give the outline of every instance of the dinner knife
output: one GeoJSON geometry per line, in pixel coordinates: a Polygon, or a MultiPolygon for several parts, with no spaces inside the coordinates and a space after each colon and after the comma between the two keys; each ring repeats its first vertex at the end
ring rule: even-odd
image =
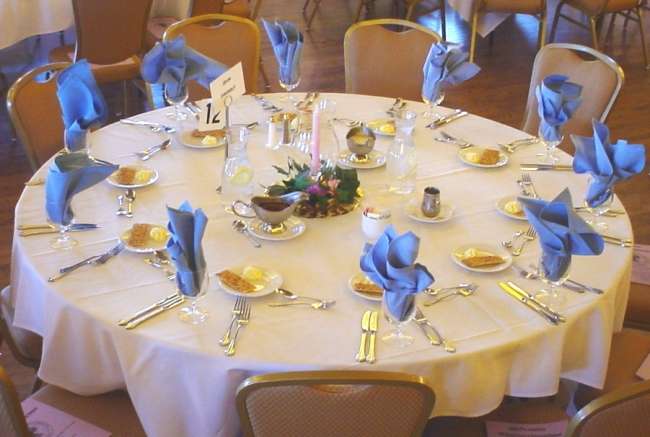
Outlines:
{"type": "MultiPolygon", "coordinates": [[[[40,228],[36,229],[19,230],[18,235],[24,237],[30,236],[39,235],[55,234],[61,232],[57,229],[53,228],[40,228]]],[[[95,225],[88,225],[86,226],[73,226],[68,229],[69,232],[77,232],[91,230],[99,228],[99,226],[95,225]]]]}
{"type": "Polygon", "coordinates": [[[363,314],[361,327],[362,331],[360,343],[359,350],[355,358],[359,362],[364,362],[366,359],[366,347],[367,339],[369,328],[370,318],[373,311],[367,310],[363,314]]]}
{"type": "Polygon", "coordinates": [[[445,125],[460,118],[467,116],[468,112],[464,111],[460,111],[448,116],[442,118],[431,123],[427,125],[428,128],[435,129],[445,125]]]}
{"type": "Polygon", "coordinates": [[[369,324],[370,335],[369,342],[369,350],[366,358],[366,362],[370,363],[374,363],[376,359],[375,351],[376,341],[376,335],[378,328],[378,312],[374,310],[371,314],[369,324]]]}
{"type": "MultiPolygon", "coordinates": [[[[42,229],[47,230],[54,230],[58,233],[58,228],[54,225],[47,223],[42,224],[21,224],[16,227],[17,230],[38,230],[42,229]]],[[[69,230],[99,228],[100,226],[96,224],[90,223],[75,223],[71,225],[69,230]]]]}
{"type": "Polygon", "coordinates": [[[178,293],[174,293],[143,309],[137,312],[128,319],[121,319],[118,323],[119,326],[124,326],[138,318],[139,318],[161,306],[164,306],[167,302],[175,299],[178,295],[178,293]]]}
{"type": "Polygon", "coordinates": [[[507,284],[522,295],[533,302],[538,306],[546,313],[553,317],[560,322],[565,322],[566,318],[546,305],[546,304],[540,301],[535,297],[520,287],[512,281],[508,281],[507,284]]]}
{"type": "Polygon", "coordinates": [[[536,304],[525,297],[512,288],[504,282],[498,282],[499,285],[505,292],[531,309],[541,316],[545,318],[549,321],[554,324],[558,324],[558,321],[543,311],[536,304]]]}
{"type": "Polygon", "coordinates": [[[151,311],[138,318],[131,321],[127,324],[124,327],[128,330],[132,329],[138,326],[142,323],[160,314],[181,304],[184,302],[184,296],[178,295],[177,297],[171,300],[151,311]]]}
{"type": "Polygon", "coordinates": [[[529,164],[522,163],[520,166],[520,170],[525,171],[573,171],[573,167],[570,165],[548,164],[529,164]]]}

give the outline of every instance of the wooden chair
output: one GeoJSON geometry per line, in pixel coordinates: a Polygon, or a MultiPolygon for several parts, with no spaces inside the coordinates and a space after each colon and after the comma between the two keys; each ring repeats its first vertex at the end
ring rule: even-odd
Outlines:
{"type": "MultiPolygon", "coordinates": [[[[144,431],[127,393],[122,391],[118,391],[96,396],[79,396],[52,385],[46,385],[29,398],[34,399],[92,424],[110,432],[114,436],[142,437],[146,436],[144,431]]],[[[27,422],[14,386],[4,369],[0,366],[0,431],[0,435],[10,437],[29,437],[33,435],[28,428],[27,422]]]]}
{"type": "MultiPolygon", "coordinates": [[[[228,66],[232,66],[241,61],[247,90],[250,94],[256,92],[260,58],[260,32],[258,26],[252,21],[246,18],[222,14],[208,14],[200,16],[189,18],[176,23],[167,30],[163,37],[164,41],[173,39],[181,35],[185,37],[187,45],[201,53],[228,66]]],[[[191,100],[209,97],[210,92],[194,83],[189,83],[188,88],[191,100]]]]}
{"type": "Polygon", "coordinates": [[[353,25],[347,30],[344,40],[344,52],[346,92],[391,97],[400,97],[420,101],[423,76],[422,68],[431,45],[441,41],[440,36],[431,30],[410,21],[395,19],[378,19],[359,22],[353,25]],[[384,26],[395,26],[406,30],[400,32],[389,29],[384,26]]]}
{"type": "MultiPolygon", "coordinates": [[[[14,358],[21,364],[32,369],[37,372],[40,366],[42,351],[42,337],[30,331],[14,326],[14,315],[15,311],[11,299],[9,285],[0,292],[0,340],[4,340],[7,344],[14,358]]],[[[41,380],[36,376],[32,391],[36,391],[41,386],[41,380]]]]}
{"type": "Polygon", "coordinates": [[[420,436],[433,407],[435,399],[434,393],[421,377],[398,373],[361,371],[315,371],[268,374],[249,378],[238,387],[236,399],[244,436],[249,437],[297,437],[310,435],[315,436],[366,436],[381,437],[420,436]]]}
{"type": "Polygon", "coordinates": [[[643,0],[561,0],[557,7],[553,21],[550,37],[551,42],[554,40],[559,18],[563,18],[568,21],[591,32],[592,42],[594,48],[599,51],[599,25],[607,13],[616,14],[622,14],[638,23],[645,66],[646,69],[650,69],[650,61],[649,61],[645,39],[643,21],[643,0]],[[566,15],[562,14],[562,8],[567,5],[578,10],[587,16],[589,20],[589,27],[571,17],[566,15]],[[637,17],[632,16],[633,12],[637,17]]]}
{"type": "Polygon", "coordinates": [[[32,170],[35,171],[39,168],[52,156],[63,148],[64,127],[57,95],[56,74],[72,64],[65,62],[44,65],[37,67],[21,76],[10,88],[7,95],[7,106],[10,118],[17,135],[24,148],[32,170]]]}
{"type": "MultiPolygon", "coordinates": [[[[428,9],[427,13],[439,11],[440,15],[441,25],[441,31],[442,39],[446,40],[446,0],[439,0],[437,4],[433,7],[428,9]]],[[[405,16],[405,19],[414,21],[413,16],[417,6],[424,0],[401,0],[405,4],[407,8],[405,16]]]]}
{"type": "Polygon", "coordinates": [[[68,45],[56,48],[49,54],[50,62],[75,62],[81,59],[87,59],[98,84],[122,81],[123,88],[123,109],[125,116],[128,112],[128,88],[127,81],[140,77],[141,55],[143,49],[152,0],[72,0],[75,22],[76,46],[68,45]]]}
{"type": "Polygon", "coordinates": [[[532,135],[538,135],[539,120],[537,99],[535,95],[535,89],[545,77],[551,74],[560,74],[568,76],[570,80],[583,86],[581,105],[563,129],[566,142],[570,144],[569,134],[592,136],[592,118],[604,122],[613,106],[624,82],[624,74],[622,69],[615,61],[604,54],[585,46],[570,44],[549,44],[542,48],[535,58],[527,102],[521,129],[532,135]]]}
{"type": "Polygon", "coordinates": [[[478,20],[480,15],[489,12],[526,14],[535,16],[539,20],[538,31],[538,46],[540,50],[545,45],[546,13],[546,0],[476,0],[472,17],[470,51],[470,62],[474,62],[477,38],[478,20]]]}
{"type": "Polygon", "coordinates": [[[644,381],[624,387],[603,396],[593,401],[580,410],[570,422],[565,433],[565,437],[641,437],[650,434],[650,381],[644,381]]]}

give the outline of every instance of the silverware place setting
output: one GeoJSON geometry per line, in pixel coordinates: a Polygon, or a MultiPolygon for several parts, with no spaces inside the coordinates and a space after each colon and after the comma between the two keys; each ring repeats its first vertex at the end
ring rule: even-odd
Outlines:
{"type": "Polygon", "coordinates": [[[526,244],[530,242],[535,240],[537,235],[536,232],[531,225],[521,236],[521,244],[517,247],[511,248],[510,252],[514,256],[519,256],[522,254],[526,244]]]}
{"type": "Polygon", "coordinates": [[[407,106],[407,102],[403,99],[401,97],[397,97],[391,107],[386,111],[387,114],[393,117],[397,115],[398,112],[406,108],[407,106]]]}
{"type": "Polygon", "coordinates": [[[447,353],[456,353],[456,348],[454,344],[441,335],[440,331],[426,318],[420,308],[416,306],[414,318],[415,323],[417,324],[431,345],[437,346],[441,345],[447,353]]]}
{"type": "Polygon", "coordinates": [[[358,127],[364,124],[362,121],[346,118],[332,118],[332,120],[331,121],[343,124],[344,126],[352,128],[354,127],[358,127]]]}
{"type": "MultiPolygon", "coordinates": [[[[18,235],[24,237],[29,236],[60,233],[59,228],[51,224],[27,224],[23,225],[17,225],[18,235]]],[[[68,229],[68,231],[76,232],[96,229],[100,227],[99,225],[90,223],[74,223],[68,229]]]]}
{"type": "MultiPolygon", "coordinates": [[[[592,287],[576,281],[569,278],[562,285],[562,287],[574,292],[581,293],[588,291],[597,294],[601,294],[605,292],[601,289],[596,287],[592,287]]],[[[513,263],[511,267],[519,276],[525,279],[534,280],[542,280],[537,267],[533,265],[529,265],[530,270],[527,270],[513,263]]]]}
{"type": "Polygon", "coordinates": [[[529,138],[525,138],[512,141],[508,143],[498,143],[498,146],[506,152],[512,154],[520,147],[536,144],[540,142],[540,139],[536,137],[531,137],[529,138]]]}
{"type": "Polygon", "coordinates": [[[149,160],[152,156],[161,151],[167,150],[171,142],[170,138],[156,145],[150,147],[142,151],[136,152],[131,155],[133,156],[137,156],[143,161],[149,160]]]}
{"type": "Polygon", "coordinates": [[[626,239],[608,235],[601,235],[605,243],[616,245],[623,247],[633,247],[634,243],[632,239],[626,239]]]}
{"type": "Polygon", "coordinates": [[[236,325],[234,334],[225,349],[224,352],[226,356],[233,356],[236,352],[236,344],[241,328],[249,324],[251,312],[251,307],[249,303],[244,299],[239,313],[236,318],[236,325]]]}
{"type": "Polygon", "coordinates": [[[89,257],[79,262],[69,266],[60,268],[58,273],[48,278],[48,282],[54,282],[62,278],[72,272],[86,265],[101,265],[106,263],[111,258],[119,254],[124,248],[124,244],[121,242],[107,251],[101,254],[89,257]]]}
{"type": "Polygon", "coordinates": [[[536,199],[540,199],[533,182],[532,183],[532,179],[528,173],[522,173],[520,179],[516,180],[518,184],[522,190],[522,194],[529,197],[536,199]]]}
{"type": "Polygon", "coordinates": [[[426,128],[432,129],[436,129],[468,115],[470,114],[465,111],[459,110],[461,109],[457,109],[450,114],[439,118],[426,125],[426,128]]]}
{"type": "MultiPolygon", "coordinates": [[[[611,215],[612,216],[626,215],[627,214],[625,210],[617,209],[608,209],[606,213],[611,215]]],[[[577,205],[579,206],[574,206],[574,210],[578,212],[592,212],[593,209],[588,206],[584,205],[577,205]]]]}
{"type": "Polygon", "coordinates": [[[163,132],[168,134],[175,133],[176,129],[173,127],[159,123],[126,119],[121,119],[120,123],[129,125],[138,126],[148,127],[151,131],[156,133],[163,132]]]}
{"type": "Polygon", "coordinates": [[[237,219],[232,222],[232,226],[234,230],[242,234],[247,237],[247,238],[255,248],[261,248],[261,243],[250,231],[247,224],[243,220],[237,219]]]}
{"type": "Polygon", "coordinates": [[[310,110],[315,101],[317,100],[319,96],[319,92],[308,92],[303,99],[297,102],[296,102],[294,106],[299,110],[303,111],[310,110]]]}
{"type": "Polygon", "coordinates": [[[557,324],[565,321],[565,318],[538,300],[531,294],[526,291],[513,282],[509,281],[507,282],[499,282],[498,285],[508,294],[553,324],[557,324]]]}
{"type": "Polygon", "coordinates": [[[573,171],[572,165],[548,164],[535,164],[524,163],[520,164],[520,171],[573,171]]]}
{"type": "Polygon", "coordinates": [[[178,293],[174,293],[140,310],[130,317],[129,318],[118,321],[118,325],[130,330],[138,326],[148,320],[167,311],[180,305],[184,302],[184,296],[178,293]]]}
{"type": "Polygon", "coordinates": [[[246,298],[238,296],[231,312],[232,316],[229,324],[227,329],[219,341],[220,346],[228,347],[231,341],[232,331],[233,325],[236,323],[237,319],[241,314],[243,309],[246,302],[246,298]]]}
{"type": "Polygon", "coordinates": [[[272,307],[283,307],[297,305],[304,305],[309,306],[314,309],[327,309],[335,304],[336,300],[331,300],[316,298],[308,296],[299,295],[285,288],[276,288],[275,293],[289,300],[291,302],[272,303],[267,306],[272,307]]]}
{"type": "Polygon", "coordinates": [[[271,113],[281,112],[282,110],[283,109],[275,105],[265,98],[256,94],[252,93],[250,95],[254,98],[257,103],[261,106],[263,110],[273,112],[271,113]]]}
{"type": "Polygon", "coordinates": [[[476,146],[474,144],[453,136],[443,131],[439,131],[440,137],[434,138],[435,141],[447,143],[456,145],[463,149],[476,146]]]}
{"type": "Polygon", "coordinates": [[[433,289],[429,292],[427,289],[423,292],[434,299],[427,301],[422,305],[426,306],[430,306],[452,297],[457,296],[467,297],[473,295],[478,288],[477,284],[470,283],[468,284],[459,284],[458,286],[441,288],[433,289]]]}
{"type": "Polygon", "coordinates": [[[362,316],[361,329],[362,333],[361,334],[359,349],[355,357],[356,362],[366,362],[370,364],[374,363],[376,360],[376,337],[378,329],[378,312],[376,311],[366,310],[362,316]]]}

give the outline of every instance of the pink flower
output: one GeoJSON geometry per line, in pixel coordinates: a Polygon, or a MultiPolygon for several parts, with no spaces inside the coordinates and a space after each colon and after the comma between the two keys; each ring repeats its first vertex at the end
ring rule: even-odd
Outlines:
{"type": "Polygon", "coordinates": [[[336,179],[331,179],[326,182],[331,192],[334,193],[336,190],[340,182],[340,180],[336,179]]]}
{"type": "Polygon", "coordinates": [[[307,193],[317,196],[325,196],[328,194],[327,190],[322,187],[318,184],[317,183],[308,187],[306,190],[307,193]]]}

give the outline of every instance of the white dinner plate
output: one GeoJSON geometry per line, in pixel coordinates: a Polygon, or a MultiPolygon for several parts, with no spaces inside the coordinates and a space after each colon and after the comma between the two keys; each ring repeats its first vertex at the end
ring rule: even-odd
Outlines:
{"type": "Polygon", "coordinates": [[[269,233],[263,230],[264,223],[260,220],[256,218],[249,223],[248,229],[252,234],[261,239],[272,241],[281,241],[290,240],[299,236],[305,231],[306,227],[305,223],[298,218],[291,216],[284,223],[286,229],[280,233],[269,233]]]}
{"type": "Polygon", "coordinates": [[[199,149],[211,149],[221,147],[225,145],[226,141],[225,136],[218,139],[216,144],[211,144],[207,145],[202,143],[202,138],[192,136],[192,130],[188,130],[181,133],[181,141],[183,145],[190,148],[199,149]]]}
{"type": "Polygon", "coordinates": [[[354,159],[354,155],[351,151],[346,151],[340,154],[339,159],[339,164],[345,167],[359,169],[373,169],[381,167],[386,164],[386,156],[384,153],[374,150],[368,154],[368,159],[364,161],[361,161],[354,159]]]}
{"type": "Polygon", "coordinates": [[[492,164],[492,165],[476,163],[469,160],[467,157],[468,154],[476,151],[477,147],[473,146],[471,147],[463,148],[458,151],[458,155],[462,162],[468,165],[480,168],[496,168],[504,166],[508,163],[508,156],[499,150],[499,159],[496,164],[492,164]]]}
{"type": "Polygon", "coordinates": [[[507,269],[511,266],[513,261],[510,254],[499,246],[487,244],[467,244],[456,248],[451,254],[451,257],[454,262],[463,268],[470,271],[482,273],[490,273],[502,271],[507,269]],[[459,255],[465,253],[466,250],[472,248],[499,256],[505,261],[502,264],[480,268],[469,267],[462,262],[459,255]]]}
{"type": "Polygon", "coordinates": [[[396,136],[396,129],[394,120],[389,118],[384,119],[379,119],[371,120],[366,123],[367,127],[376,135],[392,137],[396,136]],[[390,125],[392,124],[394,128],[391,132],[386,132],[381,130],[382,127],[386,125],[390,125]]]}
{"type": "Polygon", "coordinates": [[[370,293],[366,293],[355,290],[354,284],[359,282],[366,283],[374,283],[362,272],[358,272],[349,278],[348,285],[349,290],[354,294],[364,299],[371,301],[378,302],[382,302],[383,294],[382,295],[370,293]]]}
{"type": "Polygon", "coordinates": [[[129,184],[122,184],[118,182],[117,177],[118,172],[113,173],[112,175],[107,178],[107,182],[114,187],[127,189],[131,188],[132,189],[145,187],[154,184],[159,178],[159,173],[154,169],[145,165],[133,164],[125,165],[119,167],[123,168],[131,168],[137,171],[147,171],[151,172],[150,176],[146,181],[129,184]]]}
{"type": "Polygon", "coordinates": [[[406,205],[406,212],[408,217],[419,222],[426,223],[442,223],[448,221],[453,217],[455,209],[454,205],[446,202],[441,203],[440,213],[435,217],[428,217],[423,214],[420,207],[422,202],[421,199],[413,199],[406,205]]]}
{"type": "Polygon", "coordinates": [[[131,246],[129,243],[129,239],[132,231],[132,227],[128,229],[121,233],[120,239],[124,245],[125,250],[137,253],[149,253],[164,250],[166,246],[169,239],[169,233],[164,225],[148,224],[152,228],[159,228],[163,230],[167,234],[167,238],[162,241],[153,239],[149,235],[144,245],[142,246],[131,246]]]}
{"type": "MultiPolygon", "coordinates": [[[[227,293],[236,296],[241,296],[249,298],[254,298],[266,296],[273,293],[277,288],[281,287],[283,280],[282,275],[274,270],[258,266],[249,266],[254,267],[262,271],[262,277],[258,280],[253,280],[245,279],[255,287],[255,291],[248,293],[243,293],[231,288],[222,282],[218,275],[216,275],[216,279],[220,287],[227,293]]],[[[248,266],[237,266],[226,269],[242,277],[244,269],[248,266]]]]}
{"type": "Polygon", "coordinates": [[[517,201],[517,196],[507,196],[498,200],[496,204],[496,208],[498,212],[510,218],[523,221],[528,221],[522,209],[522,215],[518,215],[510,213],[505,209],[505,205],[512,201],[517,201]]]}

